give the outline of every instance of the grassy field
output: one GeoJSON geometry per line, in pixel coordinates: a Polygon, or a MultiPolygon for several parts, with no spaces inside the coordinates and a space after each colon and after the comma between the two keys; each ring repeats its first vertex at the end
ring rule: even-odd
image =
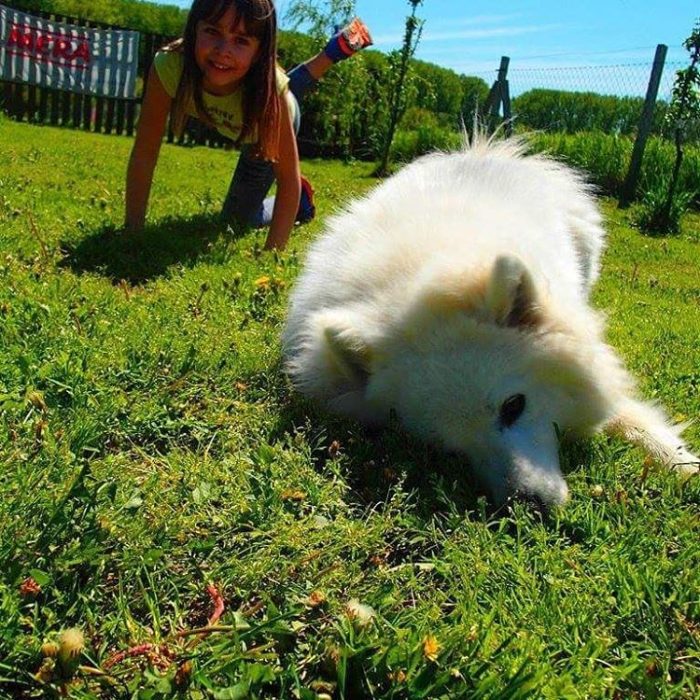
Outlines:
{"type": "MultiPolygon", "coordinates": [[[[302,165],[317,191],[319,217],[296,231],[288,253],[261,253],[262,231],[236,238],[216,218],[235,156],[230,153],[164,146],[152,196],[151,227],[138,239],[118,236],[129,140],[1,121],[0,127],[0,697],[141,698],[696,698],[700,696],[700,479],[681,485],[672,475],[647,470],[640,452],[606,438],[565,446],[562,454],[573,496],[568,506],[541,517],[518,504],[496,513],[490,510],[459,461],[412,441],[396,426],[372,435],[356,424],[331,417],[294,394],[280,369],[279,335],[288,294],[309,243],[334,207],[372,186],[371,165],[313,161],[302,165]],[[55,644],[70,627],[82,631],[85,646],[64,637],[58,657],[55,644]],[[217,616],[209,635],[200,629],[217,616]]],[[[683,235],[672,239],[642,237],[629,223],[632,214],[603,202],[611,238],[595,303],[609,312],[609,337],[638,378],[644,395],[661,400],[678,420],[700,416],[700,216],[688,217],[683,235]]],[[[696,423],[686,433],[693,448],[700,449],[700,429],[696,423]]]]}

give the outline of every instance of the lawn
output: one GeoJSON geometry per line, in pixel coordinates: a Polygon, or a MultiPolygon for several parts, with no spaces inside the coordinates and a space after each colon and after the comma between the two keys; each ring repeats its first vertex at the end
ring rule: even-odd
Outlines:
{"type": "MultiPolygon", "coordinates": [[[[288,291],[303,262],[304,251],[335,207],[375,185],[370,164],[310,161],[301,166],[316,188],[318,218],[295,231],[287,253],[262,253],[263,231],[236,236],[216,220],[236,154],[164,145],[155,179],[149,229],[135,239],[119,235],[129,139],[0,121],[0,697],[123,698],[696,698],[700,696],[700,478],[681,484],[673,475],[649,469],[641,452],[605,437],[564,446],[562,455],[573,497],[566,506],[541,516],[519,503],[495,512],[480,495],[461,461],[409,439],[396,424],[378,434],[336,418],[294,394],[281,369],[279,339],[288,291]]],[[[609,338],[638,378],[643,395],[660,400],[678,421],[700,416],[700,215],[688,216],[682,236],[670,239],[643,237],[630,223],[634,215],[604,200],[610,239],[595,303],[609,314],[609,338]]],[[[685,434],[696,452],[700,449],[700,427],[694,423],[685,434]]]]}

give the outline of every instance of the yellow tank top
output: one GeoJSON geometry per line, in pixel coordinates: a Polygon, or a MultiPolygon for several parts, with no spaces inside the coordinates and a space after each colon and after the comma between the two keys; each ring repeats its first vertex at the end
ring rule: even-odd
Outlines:
{"type": "MultiPolygon", "coordinates": [[[[238,90],[228,95],[218,96],[203,91],[203,101],[216,129],[223,135],[235,140],[239,137],[243,122],[242,101],[242,91],[238,90]]],[[[182,73],[183,67],[183,55],[177,51],[161,50],[155,55],[154,62],[155,69],[167,94],[172,98],[175,96],[182,73]]],[[[277,65],[276,76],[278,94],[286,96],[290,114],[294,120],[298,107],[296,100],[288,89],[289,79],[281,68],[277,65]]],[[[187,107],[186,111],[189,116],[197,117],[195,106],[192,102],[187,107]]],[[[257,141],[257,135],[250,134],[244,139],[244,143],[253,143],[257,141]]]]}

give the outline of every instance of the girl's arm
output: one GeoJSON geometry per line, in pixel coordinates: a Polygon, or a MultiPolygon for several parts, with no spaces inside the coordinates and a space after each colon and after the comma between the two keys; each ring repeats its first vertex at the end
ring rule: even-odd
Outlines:
{"type": "Polygon", "coordinates": [[[158,157],[171,105],[171,99],[165,90],[155,68],[151,67],[146,86],[135,139],[127,169],[125,213],[125,226],[128,231],[138,231],[143,227],[154,170],[158,157]]]}
{"type": "Polygon", "coordinates": [[[271,225],[265,245],[265,249],[283,249],[286,245],[293,227],[298,209],[301,191],[299,160],[296,139],[286,97],[280,96],[281,108],[279,154],[278,159],[274,166],[277,187],[271,225]]]}

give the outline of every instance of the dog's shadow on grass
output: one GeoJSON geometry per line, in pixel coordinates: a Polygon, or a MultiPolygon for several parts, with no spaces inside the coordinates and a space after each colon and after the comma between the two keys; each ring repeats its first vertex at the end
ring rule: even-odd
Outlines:
{"type": "Polygon", "coordinates": [[[171,268],[176,265],[191,266],[202,256],[208,253],[219,239],[224,236],[237,239],[245,232],[234,230],[226,225],[217,214],[201,214],[185,219],[166,219],[156,224],[146,226],[143,230],[137,233],[125,233],[110,226],[106,226],[77,243],[62,241],[61,246],[64,255],[60,266],[71,268],[76,274],[95,273],[103,276],[115,283],[123,281],[134,285],[141,284],[165,274],[171,268]]]}
{"type": "MultiPolygon", "coordinates": [[[[436,513],[457,512],[472,520],[509,518],[517,501],[536,518],[551,523],[555,510],[535,501],[517,497],[499,505],[493,502],[483,482],[478,479],[464,456],[447,452],[437,446],[427,444],[406,432],[397,419],[391,420],[386,427],[371,429],[357,422],[331,414],[313,401],[295,393],[291,386],[277,389],[285,396],[284,403],[267,438],[273,444],[301,431],[312,448],[315,467],[323,472],[330,460],[341,458],[343,475],[351,489],[351,498],[363,509],[377,507],[386,502],[396,485],[413,494],[417,513],[428,522],[436,513]]],[[[564,439],[560,453],[562,471],[566,475],[575,470],[577,464],[589,464],[596,449],[589,441],[564,439]]],[[[276,377],[284,376],[281,361],[275,368],[276,377]]]]}
{"type": "Polygon", "coordinates": [[[416,507],[421,516],[429,519],[437,512],[443,512],[449,509],[465,513],[482,513],[494,510],[485,502],[486,492],[473,476],[463,457],[447,453],[408,434],[395,419],[383,428],[368,428],[354,421],[329,414],[309,400],[292,392],[271,431],[269,441],[274,442],[301,430],[305,432],[307,441],[313,446],[314,463],[317,469],[323,471],[330,460],[342,460],[344,475],[351,489],[351,497],[362,508],[372,508],[384,503],[399,483],[403,490],[414,494],[416,507]]]}

